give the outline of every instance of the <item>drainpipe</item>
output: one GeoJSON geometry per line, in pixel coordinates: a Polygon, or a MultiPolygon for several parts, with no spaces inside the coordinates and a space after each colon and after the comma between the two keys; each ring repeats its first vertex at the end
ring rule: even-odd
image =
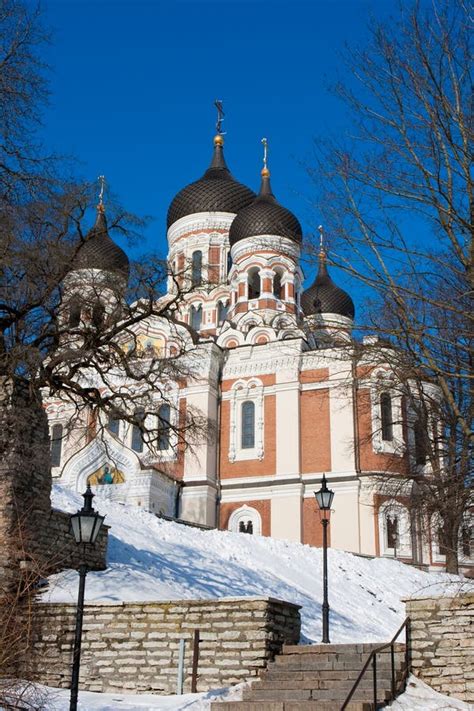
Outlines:
{"type": "MultiPolygon", "coordinates": [[[[352,402],[353,424],[354,458],[354,464],[360,487],[360,476],[361,472],[360,461],[360,447],[359,424],[358,393],[358,387],[357,364],[354,355],[351,360],[352,390],[352,402]]],[[[358,504],[357,508],[358,526],[358,548],[360,554],[361,552],[360,508],[359,494],[358,495],[358,504]]]]}

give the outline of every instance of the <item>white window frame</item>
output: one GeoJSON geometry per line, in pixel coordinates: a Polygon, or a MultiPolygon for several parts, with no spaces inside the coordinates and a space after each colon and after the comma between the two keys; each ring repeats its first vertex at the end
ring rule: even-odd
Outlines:
{"type": "Polygon", "coordinates": [[[228,457],[230,461],[248,460],[257,459],[262,460],[264,456],[264,387],[261,381],[255,377],[247,381],[241,380],[234,383],[230,395],[230,427],[229,448],[228,457]],[[242,440],[242,403],[248,400],[253,402],[255,406],[255,444],[253,448],[242,448],[241,444],[242,440]]]}
{"type": "Polygon", "coordinates": [[[412,545],[410,516],[407,507],[399,502],[393,501],[388,501],[380,506],[378,513],[378,526],[380,554],[383,556],[394,557],[396,552],[396,558],[412,558],[412,545]],[[399,545],[396,550],[392,547],[388,547],[387,542],[387,517],[397,517],[398,525],[398,533],[399,545]]]}
{"type": "Polygon", "coordinates": [[[378,453],[395,454],[401,456],[405,453],[405,445],[403,435],[402,410],[402,398],[400,394],[393,392],[393,381],[388,379],[386,371],[378,371],[371,376],[371,408],[372,430],[372,442],[373,450],[378,453]],[[383,440],[382,435],[381,396],[384,392],[391,396],[392,416],[392,429],[393,435],[392,440],[383,440]]]}
{"type": "Polygon", "coordinates": [[[260,513],[255,508],[244,505],[232,512],[228,524],[228,530],[237,533],[239,532],[239,525],[242,520],[246,521],[251,520],[253,528],[252,535],[262,535],[262,522],[260,513]]]}

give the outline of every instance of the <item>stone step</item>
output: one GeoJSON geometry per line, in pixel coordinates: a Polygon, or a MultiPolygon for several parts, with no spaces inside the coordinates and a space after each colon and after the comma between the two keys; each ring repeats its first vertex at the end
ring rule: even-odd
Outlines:
{"type": "MultiPolygon", "coordinates": [[[[283,645],[281,656],[289,654],[321,654],[336,653],[351,654],[356,653],[368,655],[376,648],[382,646],[381,643],[358,643],[354,644],[322,644],[300,645],[283,645]]],[[[401,643],[394,643],[394,650],[400,653],[405,651],[405,645],[401,643]]],[[[390,653],[390,648],[380,653],[390,653]]]]}
{"type": "MultiPolygon", "coordinates": [[[[367,656],[361,655],[342,655],[338,658],[330,659],[318,659],[307,656],[300,656],[293,659],[281,659],[277,657],[274,662],[270,662],[267,667],[269,671],[307,671],[330,670],[356,670],[360,671],[363,667],[367,660],[367,656]]],[[[391,668],[391,662],[390,658],[381,658],[377,657],[377,668],[382,669],[391,668]]],[[[398,668],[402,666],[405,659],[395,658],[395,664],[398,668]]]]}
{"type": "MultiPolygon", "coordinates": [[[[259,679],[263,681],[277,682],[310,681],[317,681],[321,679],[346,680],[355,680],[358,676],[362,667],[355,670],[323,670],[319,669],[311,671],[293,670],[280,669],[276,670],[263,670],[260,675],[259,679]]],[[[377,677],[391,679],[391,667],[381,668],[377,667],[377,677]]],[[[402,668],[396,665],[395,670],[396,676],[401,674],[402,668]]],[[[371,668],[367,668],[365,676],[370,675],[371,668]]]]}
{"type": "MultiPolygon", "coordinates": [[[[337,701],[342,705],[351,689],[342,689],[337,688],[311,690],[309,689],[295,689],[291,690],[285,689],[244,689],[243,694],[243,700],[250,702],[261,701],[337,701]]],[[[373,697],[371,688],[359,688],[355,692],[353,697],[354,701],[365,701],[369,702],[373,697]]],[[[390,690],[381,687],[377,694],[378,701],[382,702],[390,699],[390,690]]]]}
{"type": "MultiPolygon", "coordinates": [[[[341,702],[327,701],[244,701],[225,702],[211,702],[211,711],[340,711],[341,706],[341,702]]],[[[373,705],[369,702],[359,701],[351,701],[346,708],[349,711],[373,711],[373,705]]]]}
{"type": "MultiPolygon", "coordinates": [[[[325,677],[316,678],[312,677],[300,680],[276,679],[260,679],[252,683],[251,689],[270,689],[277,690],[308,689],[312,690],[333,688],[344,689],[348,692],[352,687],[357,677],[356,675],[352,678],[329,679],[325,677]]],[[[377,684],[378,688],[390,688],[391,684],[391,676],[387,674],[383,676],[377,675],[377,684]]],[[[368,688],[372,689],[373,679],[371,675],[365,675],[359,683],[359,688],[368,688]]],[[[396,679],[396,682],[400,679],[399,675],[396,679]]]]}

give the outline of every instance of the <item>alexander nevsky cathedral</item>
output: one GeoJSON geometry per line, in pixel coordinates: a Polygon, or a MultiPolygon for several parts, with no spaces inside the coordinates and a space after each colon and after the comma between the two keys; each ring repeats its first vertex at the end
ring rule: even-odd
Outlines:
{"type": "MultiPolygon", "coordinates": [[[[410,489],[391,496],[380,480],[386,472],[428,471],[429,466],[415,420],[403,406],[388,366],[371,360],[374,338],[364,338],[355,360],[352,336],[355,314],[352,297],[332,280],[322,241],[316,280],[305,289],[300,261],[302,231],[299,220],[275,197],[265,157],[258,194],[235,179],[225,161],[223,134],[214,137],[210,164],[199,179],[186,185],[172,200],[167,215],[168,262],[171,274],[185,274],[186,285],[173,329],[165,319],[151,317],[138,325],[136,335],[142,358],[177,352],[177,333],[191,345],[184,357],[195,355],[188,377],[167,385],[167,402],[156,396],[156,410],[163,423],[189,408],[200,413],[213,424],[212,433],[184,451],[176,445],[174,428],[162,427],[157,443],[149,449],[138,427],[110,418],[99,437],[83,437],[68,426],[72,414],[67,403],[51,398],[45,400],[51,431],[53,477],[81,494],[89,482],[97,495],[139,506],[157,514],[209,527],[321,545],[322,531],[314,496],[324,474],[335,495],[329,530],[331,547],[361,554],[391,556],[432,568],[445,565],[435,522],[415,521],[409,510],[410,489]]],[[[109,236],[104,208],[101,203],[76,273],[70,275],[70,285],[104,273],[126,281],[129,270],[128,256],[109,236]]],[[[460,543],[460,565],[472,564],[468,549],[460,543]]],[[[170,277],[167,291],[171,294],[177,289],[177,279],[170,277]]],[[[70,319],[81,319],[80,309],[70,319]]]]}

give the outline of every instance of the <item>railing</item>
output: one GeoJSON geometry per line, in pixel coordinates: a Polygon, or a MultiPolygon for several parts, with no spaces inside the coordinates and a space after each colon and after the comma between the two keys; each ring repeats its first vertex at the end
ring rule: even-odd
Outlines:
{"type": "Polygon", "coordinates": [[[377,697],[377,654],[378,654],[390,647],[391,675],[391,694],[390,699],[385,700],[381,703],[380,708],[393,700],[404,686],[410,670],[410,649],[411,645],[410,632],[410,618],[406,618],[390,642],[380,646],[372,651],[362,669],[340,710],[344,711],[351,700],[359,684],[368,668],[372,663],[373,685],[373,711],[377,711],[379,707],[377,697]],[[401,678],[397,683],[395,663],[395,650],[394,645],[399,636],[404,629],[406,630],[405,656],[405,663],[401,678]]]}

